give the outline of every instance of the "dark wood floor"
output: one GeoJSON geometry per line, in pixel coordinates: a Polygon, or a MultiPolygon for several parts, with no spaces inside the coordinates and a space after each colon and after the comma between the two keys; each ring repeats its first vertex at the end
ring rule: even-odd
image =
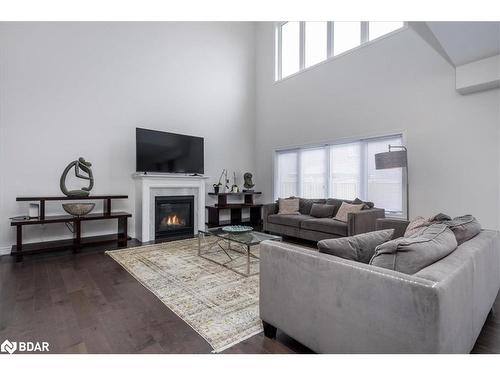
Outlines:
{"type": "MultiPolygon", "coordinates": [[[[204,339],[102,251],[113,247],[105,246],[87,250],[79,254],[61,253],[27,256],[23,263],[15,263],[11,256],[0,257],[0,342],[7,338],[18,341],[49,341],[52,353],[210,353],[211,349],[204,339]]],[[[308,349],[279,331],[277,340],[270,340],[259,334],[229,349],[224,353],[311,353],[308,349]]],[[[473,353],[500,353],[500,316],[493,314],[488,319],[474,349],[473,353]]],[[[500,297],[496,297],[496,310],[500,312],[500,297]]],[[[137,245],[136,241],[129,241],[129,246],[137,245]]]]}

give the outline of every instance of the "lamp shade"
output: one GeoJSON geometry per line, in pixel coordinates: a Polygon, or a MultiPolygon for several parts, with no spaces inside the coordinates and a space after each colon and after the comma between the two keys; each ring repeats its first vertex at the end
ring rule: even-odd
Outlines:
{"type": "Polygon", "coordinates": [[[407,153],[405,149],[400,151],[392,151],[375,154],[375,166],[377,170],[382,169],[398,168],[407,167],[407,153]]]}

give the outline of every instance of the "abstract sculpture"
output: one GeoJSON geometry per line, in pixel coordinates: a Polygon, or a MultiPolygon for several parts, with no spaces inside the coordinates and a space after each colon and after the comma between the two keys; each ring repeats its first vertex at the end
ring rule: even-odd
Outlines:
{"type": "Polygon", "coordinates": [[[243,178],[244,176],[244,186],[246,190],[248,190],[252,189],[255,185],[252,180],[253,176],[252,173],[248,172],[245,172],[243,178]]]}
{"type": "Polygon", "coordinates": [[[60,188],[63,193],[67,196],[72,197],[85,197],[89,195],[90,191],[93,187],[94,183],[93,176],[91,168],[92,164],[88,162],[81,156],[79,159],[71,162],[64,170],[61,176],[60,181],[60,188]],[[74,190],[68,191],[66,187],[65,181],[68,173],[74,167],[76,177],[82,179],[89,180],[89,184],[88,187],[84,187],[79,190],[74,190]],[[80,171],[81,171],[87,174],[87,176],[81,174],[80,171]]]}

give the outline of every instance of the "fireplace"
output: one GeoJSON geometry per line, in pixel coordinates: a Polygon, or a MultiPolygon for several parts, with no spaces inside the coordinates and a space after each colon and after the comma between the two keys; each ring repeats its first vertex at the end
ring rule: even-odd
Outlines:
{"type": "Polygon", "coordinates": [[[192,237],[194,233],[194,196],[157,196],[155,199],[155,239],[164,239],[166,238],[175,239],[192,237]]]}

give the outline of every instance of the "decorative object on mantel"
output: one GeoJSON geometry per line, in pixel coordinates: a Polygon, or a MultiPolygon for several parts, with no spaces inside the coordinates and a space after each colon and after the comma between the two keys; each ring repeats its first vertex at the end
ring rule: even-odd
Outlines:
{"type": "Polygon", "coordinates": [[[65,203],[67,204],[62,204],[63,209],[68,213],[71,215],[78,217],[84,216],[91,212],[94,208],[95,207],[95,203],[65,203]]]}
{"type": "Polygon", "coordinates": [[[224,226],[222,229],[224,232],[237,234],[238,233],[244,233],[248,232],[253,231],[253,227],[249,226],[239,225],[233,225],[229,226],[224,226]]]}
{"type": "Polygon", "coordinates": [[[239,193],[239,188],[237,184],[236,183],[236,174],[237,173],[233,172],[233,185],[231,187],[231,192],[234,193],[239,193]]]}
{"type": "Polygon", "coordinates": [[[94,183],[93,175],[90,167],[93,165],[82,157],[78,158],[80,159],[71,162],[64,170],[61,176],[60,181],[60,188],[63,193],[64,194],[69,197],[84,197],[89,196],[90,191],[93,187],[94,183]],[[89,180],[89,185],[79,190],[74,190],[68,191],[66,184],[66,179],[68,172],[74,167],[75,175],[79,179],[89,180]],[[80,170],[87,174],[87,176],[80,174],[80,170]]]}
{"type": "Polygon", "coordinates": [[[243,178],[244,176],[244,188],[246,188],[242,191],[253,191],[251,190],[255,185],[252,180],[253,176],[252,173],[248,172],[245,172],[243,178]]]}

